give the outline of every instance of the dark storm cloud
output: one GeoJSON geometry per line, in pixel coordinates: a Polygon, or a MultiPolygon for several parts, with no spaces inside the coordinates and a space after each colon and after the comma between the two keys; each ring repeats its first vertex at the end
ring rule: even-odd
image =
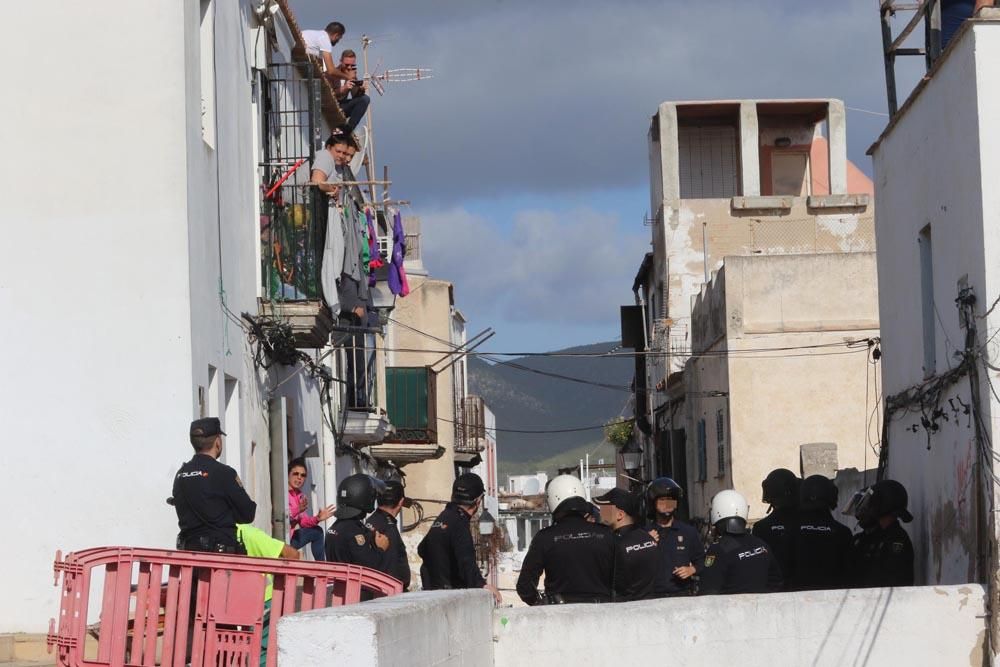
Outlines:
{"type": "MultiPolygon", "coordinates": [[[[387,96],[374,100],[380,162],[391,163],[396,195],[444,206],[472,197],[501,197],[512,192],[565,192],[645,184],[648,177],[645,138],[649,118],[662,100],[782,97],[840,97],[851,106],[883,111],[884,101],[878,17],[872,0],[826,0],[822,2],[673,0],[601,2],[494,0],[410,0],[334,3],[297,0],[292,3],[303,26],[320,27],[333,18],[347,24],[348,34],[341,46],[356,48],[362,31],[377,36],[371,62],[390,67],[424,66],[434,69],[433,80],[390,86],[387,96]]],[[[849,115],[850,153],[855,162],[865,163],[864,150],[885,122],[880,117],[854,113],[849,115]]]]}

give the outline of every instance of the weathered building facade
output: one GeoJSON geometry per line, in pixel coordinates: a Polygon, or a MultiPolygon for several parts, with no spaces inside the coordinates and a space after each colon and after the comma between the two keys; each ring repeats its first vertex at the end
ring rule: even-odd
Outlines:
{"type": "MultiPolygon", "coordinates": [[[[732,465],[716,456],[715,472],[705,469],[706,449],[725,447],[734,427],[724,388],[709,385],[726,380],[724,374],[712,379],[710,366],[728,370],[742,338],[765,336],[764,347],[788,338],[804,346],[808,340],[878,335],[874,263],[861,274],[868,283],[858,287],[855,316],[833,307],[826,313],[820,303],[797,304],[780,300],[807,296],[792,293],[791,280],[809,275],[802,262],[784,262],[793,275],[784,275],[781,262],[763,261],[774,257],[871,253],[875,248],[872,181],[847,160],[844,106],[838,99],[810,100],[752,100],[662,103],[652,119],[649,131],[652,245],[632,285],[641,316],[640,359],[636,364],[635,407],[641,466],[632,476],[646,479],[663,474],[676,476],[682,484],[703,489],[688,509],[694,515],[704,515],[709,489],[733,487],[732,465]],[[740,264],[739,274],[753,266],[751,285],[760,279],[774,281],[751,293],[735,292],[711,281],[727,258],[754,257],[761,262],[740,264]],[[694,305],[705,284],[711,284],[705,297],[750,313],[760,298],[760,311],[749,336],[737,320],[699,331],[730,306],[701,303],[701,322],[692,316],[694,305]],[[693,354],[703,354],[693,365],[686,365],[693,354]]],[[[769,433],[770,442],[804,439],[772,458],[798,470],[798,446],[818,439],[791,429],[785,435],[769,433]]],[[[856,380],[848,392],[865,398],[865,368],[859,361],[856,380]]],[[[836,260],[814,259],[813,269],[833,270],[830,279],[843,273],[836,260]]],[[[766,355],[760,354],[760,364],[749,372],[760,383],[766,355]]],[[[861,453],[862,440],[837,443],[861,453]]],[[[760,487],[748,482],[757,467],[737,488],[760,487]]],[[[858,430],[864,420],[859,406],[858,430]]]]}
{"type": "Polygon", "coordinates": [[[985,9],[976,20],[966,21],[927,77],[910,96],[870,151],[874,160],[877,189],[879,283],[884,363],[885,427],[882,434],[881,475],[904,483],[914,521],[906,526],[915,544],[917,583],[979,582],[991,585],[992,604],[996,605],[996,446],[1000,416],[998,348],[994,336],[1000,325],[1000,310],[994,307],[1000,290],[1000,129],[1000,94],[995,83],[1000,72],[1000,10],[985,9]]]}

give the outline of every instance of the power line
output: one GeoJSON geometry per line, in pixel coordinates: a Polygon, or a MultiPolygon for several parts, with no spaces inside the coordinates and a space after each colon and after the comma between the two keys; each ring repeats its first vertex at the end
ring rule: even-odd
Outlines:
{"type": "MultiPolygon", "coordinates": [[[[551,434],[581,432],[595,430],[603,430],[606,425],[603,424],[599,425],[555,429],[523,429],[501,428],[492,428],[487,430],[498,432],[518,433],[527,434],[551,434]]],[[[437,419],[444,422],[454,424],[463,424],[465,423],[447,419],[439,416],[437,419]]],[[[635,420],[629,419],[625,421],[633,421],[635,420]]]]}

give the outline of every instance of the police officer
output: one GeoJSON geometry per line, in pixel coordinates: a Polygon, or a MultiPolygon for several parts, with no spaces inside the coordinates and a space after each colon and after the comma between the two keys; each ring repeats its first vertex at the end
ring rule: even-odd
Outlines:
{"type": "Polygon", "coordinates": [[[423,590],[484,588],[492,592],[497,603],[502,601],[499,591],[487,583],[477,564],[475,545],[472,538],[470,525],[471,519],[479,510],[485,490],[482,480],[475,473],[464,473],[456,478],[452,486],[451,500],[437,517],[418,547],[418,553],[423,560],[421,572],[423,590]]]}
{"type": "Polygon", "coordinates": [[[551,510],[554,523],[538,532],[531,543],[523,561],[516,587],[519,596],[527,605],[585,602],[607,602],[611,600],[614,551],[614,541],[611,529],[604,525],[587,521],[593,505],[585,499],[586,492],[580,479],[572,475],[559,475],[551,480],[546,490],[548,506],[551,510]],[[539,595],[537,586],[543,571],[545,575],[545,597],[539,595]]]}
{"type": "Polygon", "coordinates": [[[246,553],[237,539],[236,523],[250,523],[254,519],[256,506],[246,492],[235,470],[217,461],[223,449],[223,432],[218,418],[195,419],[190,426],[190,440],[196,454],[176,472],[172,493],[172,502],[177,513],[179,529],[177,548],[182,550],[223,553],[246,553]]]}
{"type": "Polygon", "coordinates": [[[378,496],[378,507],[368,520],[368,524],[377,532],[386,536],[389,541],[389,553],[394,556],[388,573],[404,583],[404,591],[408,590],[411,578],[411,573],[406,550],[397,525],[397,519],[403,507],[409,507],[411,503],[405,496],[403,484],[397,480],[384,481],[385,490],[378,496]]]}
{"type": "Polygon", "coordinates": [[[899,522],[911,522],[914,516],[907,510],[908,494],[902,484],[894,480],[881,480],[862,496],[855,512],[863,531],[854,538],[850,555],[849,578],[852,585],[860,588],[910,586],[914,585],[914,556],[912,544],[908,535],[899,522]]]}
{"type": "Polygon", "coordinates": [[[656,539],[643,527],[639,497],[623,489],[615,488],[593,500],[599,505],[602,523],[613,530],[615,549],[613,567],[613,592],[615,601],[633,601],[653,598],[660,564],[660,556],[656,539]]]}
{"type": "Polygon", "coordinates": [[[354,474],[344,479],[338,487],[335,515],[336,520],[327,533],[325,546],[327,561],[365,566],[389,574],[394,555],[389,552],[390,543],[387,536],[374,530],[363,520],[374,508],[382,483],[365,474],[354,474]]]}
{"type": "Polygon", "coordinates": [[[700,594],[728,594],[773,592],[780,589],[782,582],[780,568],[769,547],[764,541],[748,533],[746,528],[749,509],[746,499],[735,490],[723,490],[712,499],[710,518],[719,537],[718,541],[710,546],[705,557],[704,568],[700,575],[700,594]]]}
{"type": "Polygon", "coordinates": [[[780,468],[771,471],[762,482],[762,500],[769,505],[768,515],[755,523],[752,529],[752,534],[766,542],[771,548],[772,553],[778,561],[787,584],[794,575],[794,539],[797,532],[797,517],[799,502],[801,479],[791,470],[780,468]]]}
{"type": "Polygon", "coordinates": [[[786,576],[786,589],[795,591],[843,588],[846,584],[845,576],[848,556],[851,546],[852,537],[850,529],[834,519],[831,512],[838,504],[838,491],[833,481],[822,475],[811,475],[802,482],[800,492],[800,508],[793,547],[795,568],[791,574],[786,576]]]}
{"type": "Polygon", "coordinates": [[[691,595],[694,589],[694,575],[700,573],[704,562],[704,549],[698,532],[690,525],[678,519],[675,515],[679,502],[683,497],[683,488],[670,478],[662,477],[651,481],[645,491],[647,510],[651,521],[649,534],[654,534],[659,543],[658,551],[660,562],[655,589],[655,597],[691,595]]]}

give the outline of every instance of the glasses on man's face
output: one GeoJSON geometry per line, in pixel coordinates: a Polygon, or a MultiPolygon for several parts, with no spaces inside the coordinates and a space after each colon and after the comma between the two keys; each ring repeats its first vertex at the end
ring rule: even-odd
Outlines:
{"type": "Polygon", "coordinates": [[[357,65],[355,64],[345,64],[345,69],[351,70],[355,70],[357,69],[357,65]]]}

